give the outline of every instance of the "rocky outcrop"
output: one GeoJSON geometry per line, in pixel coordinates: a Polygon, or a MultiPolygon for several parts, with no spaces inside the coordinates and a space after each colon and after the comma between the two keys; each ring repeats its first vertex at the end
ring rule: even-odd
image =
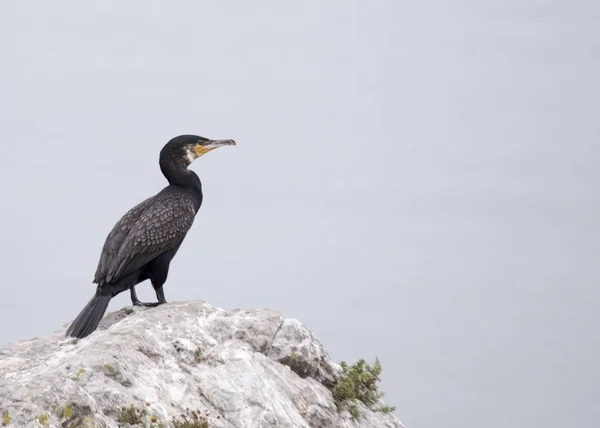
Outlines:
{"type": "Polygon", "coordinates": [[[196,425],[178,425],[217,428],[308,427],[319,428],[394,428],[403,426],[394,414],[378,412],[361,405],[359,418],[353,419],[347,411],[338,411],[330,392],[340,375],[340,366],[332,362],[319,340],[297,320],[283,318],[278,312],[263,309],[227,311],[202,302],[169,303],[150,309],[128,307],[106,315],[96,332],[82,340],[63,337],[67,324],[50,336],[17,342],[0,351],[0,425],[11,427],[103,427],[136,426],[171,427],[186,419],[196,421],[196,425]]]}

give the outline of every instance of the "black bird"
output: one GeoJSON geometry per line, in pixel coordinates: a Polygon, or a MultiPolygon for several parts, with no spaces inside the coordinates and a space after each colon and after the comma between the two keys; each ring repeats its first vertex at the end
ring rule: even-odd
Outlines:
{"type": "Polygon", "coordinates": [[[194,135],[181,135],[170,140],[160,152],[159,164],[162,172],[169,184],[158,193],[129,210],[115,225],[105,240],[93,283],[97,284],[96,293],[79,314],[66,332],[66,336],[81,338],[88,336],[96,329],[105,312],[112,297],[126,290],[130,289],[132,304],[140,306],[155,306],[166,303],[163,287],[167,278],[170,264],[190,228],[201,205],[203,197],[200,178],[187,167],[197,158],[212,150],[225,145],[236,145],[235,140],[213,140],[194,135]],[[135,290],[135,285],[149,278],[159,300],[154,303],[143,303],[138,300],[135,290]]]}

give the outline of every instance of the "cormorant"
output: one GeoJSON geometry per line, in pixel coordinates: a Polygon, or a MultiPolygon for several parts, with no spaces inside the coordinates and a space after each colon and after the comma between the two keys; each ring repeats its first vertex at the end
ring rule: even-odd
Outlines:
{"type": "Polygon", "coordinates": [[[194,135],[180,135],[170,140],[161,150],[159,164],[162,172],[169,184],[158,193],[135,206],[120,219],[106,238],[93,282],[97,284],[96,293],[79,314],[66,332],[66,336],[81,338],[88,336],[96,329],[105,312],[112,297],[129,289],[133,305],[152,307],[166,303],[163,287],[166,281],[170,264],[190,228],[201,205],[203,197],[200,178],[187,167],[197,158],[212,150],[225,145],[236,145],[235,140],[214,140],[194,135]],[[149,278],[159,300],[154,303],[143,303],[138,300],[135,290],[135,285],[149,278]]]}

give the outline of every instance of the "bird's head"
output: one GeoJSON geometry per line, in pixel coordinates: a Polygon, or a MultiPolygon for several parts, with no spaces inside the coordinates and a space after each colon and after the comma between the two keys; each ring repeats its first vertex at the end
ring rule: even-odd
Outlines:
{"type": "Polygon", "coordinates": [[[231,139],[219,140],[215,140],[195,135],[180,135],[172,139],[165,145],[161,151],[160,157],[171,163],[174,162],[178,163],[183,161],[187,167],[196,159],[210,151],[223,146],[236,145],[235,141],[231,139]]]}
{"type": "Polygon", "coordinates": [[[210,151],[223,146],[236,145],[236,143],[233,139],[217,140],[213,140],[203,137],[191,136],[192,140],[191,145],[186,145],[187,155],[191,162],[194,160],[210,151]]]}

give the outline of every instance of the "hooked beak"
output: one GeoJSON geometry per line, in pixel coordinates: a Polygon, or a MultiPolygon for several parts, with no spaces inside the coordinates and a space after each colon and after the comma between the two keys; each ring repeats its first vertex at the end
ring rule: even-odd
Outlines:
{"type": "Polygon", "coordinates": [[[197,144],[196,149],[196,156],[201,156],[210,151],[215,149],[219,147],[231,145],[236,145],[236,142],[232,139],[228,139],[224,140],[217,140],[201,141],[197,144]]]}
{"type": "Polygon", "coordinates": [[[205,148],[209,148],[209,150],[223,146],[230,145],[236,145],[236,142],[232,139],[226,139],[224,140],[211,140],[204,145],[205,148]]]}

